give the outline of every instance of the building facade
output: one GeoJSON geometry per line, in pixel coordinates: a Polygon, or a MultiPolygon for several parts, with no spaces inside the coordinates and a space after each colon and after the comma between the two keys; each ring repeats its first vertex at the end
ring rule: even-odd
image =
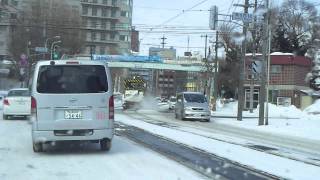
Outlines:
{"type": "Polygon", "coordinates": [[[132,0],[79,0],[81,4],[81,14],[85,39],[85,45],[83,51],[83,53],[87,54],[91,53],[98,54],[127,54],[130,52],[131,40],[132,13],[132,0]]]}
{"type": "MultiPolygon", "coordinates": [[[[71,6],[73,11],[79,11],[79,15],[81,18],[82,23],[81,27],[85,41],[82,49],[80,54],[88,54],[92,53],[97,54],[129,54],[131,47],[131,37],[132,15],[132,8],[133,0],[65,0],[62,2],[71,6]]],[[[44,4],[51,8],[60,1],[52,0],[11,0],[20,9],[30,8],[33,2],[39,2],[44,4]]],[[[8,0],[10,4],[10,0],[8,0]]]]}
{"type": "Polygon", "coordinates": [[[1,10],[0,19],[0,60],[6,59],[10,59],[10,46],[11,38],[13,35],[12,31],[13,27],[15,24],[17,19],[18,7],[18,1],[16,0],[10,0],[12,1],[6,0],[2,0],[0,4],[0,12],[1,10]]]}
{"type": "Polygon", "coordinates": [[[140,50],[140,44],[139,35],[139,31],[138,31],[133,28],[131,34],[131,50],[134,52],[139,52],[140,50]]]}
{"type": "MultiPolygon", "coordinates": [[[[308,84],[305,80],[307,74],[310,72],[312,64],[311,60],[305,57],[300,56],[296,56],[288,54],[271,54],[270,70],[269,83],[269,102],[279,105],[294,105],[299,108],[301,108],[305,98],[301,91],[310,89],[308,84]]],[[[259,96],[260,82],[258,78],[252,78],[256,80],[251,81],[251,70],[248,66],[250,64],[251,58],[247,57],[246,65],[248,67],[246,72],[247,78],[245,82],[245,109],[249,109],[250,99],[250,84],[253,84],[254,88],[253,99],[253,107],[256,108],[258,104],[259,100],[259,96]]]]}

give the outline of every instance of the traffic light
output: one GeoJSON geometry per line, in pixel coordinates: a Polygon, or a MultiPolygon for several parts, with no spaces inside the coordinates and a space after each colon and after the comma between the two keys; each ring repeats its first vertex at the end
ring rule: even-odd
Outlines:
{"type": "Polygon", "coordinates": [[[59,54],[56,52],[54,52],[53,56],[53,60],[58,60],[59,58],[59,54]]]}

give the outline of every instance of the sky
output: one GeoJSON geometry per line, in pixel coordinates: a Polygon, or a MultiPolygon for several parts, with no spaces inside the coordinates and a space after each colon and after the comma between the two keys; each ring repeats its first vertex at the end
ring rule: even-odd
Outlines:
{"type": "MultiPolygon", "coordinates": [[[[165,47],[169,47],[174,46],[177,50],[177,55],[182,56],[184,51],[188,51],[188,36],[189,38],[189,51],[200,51],[201,54],[204,54],[205,40],[204,35],[208,34],[209,38],[208,42],[214,38],[214,31],[209,28],[210,7],[214,5],[218,7],[219,14],[224,14],[229,15],[233,12],[242,12],[244,8],[233,6],[233,4],[243,4],[245,0],[160,0],[133,0],[133,26],[140,31],[140,53],[143,55],[148,55],[148,50],[150,46],[157,47],[161,47],[161,39],[163,35],[167,38],[165,47]],[[164,30],[169,31],[171,32],[164,32],[164,30]]],[[[273,5],[279,5],[281,1],[272,1],[273,5]]],[[[219,15],[219,20],[228,18],[225,16],[219,15]]],[[[255,1],[250,0],[250,4],[255,1]]],[[[262,0],[258,0],[261,5],[262,0]]],[[[318,2],[316,1],[308,1],[311,2],[318,2]]]]}

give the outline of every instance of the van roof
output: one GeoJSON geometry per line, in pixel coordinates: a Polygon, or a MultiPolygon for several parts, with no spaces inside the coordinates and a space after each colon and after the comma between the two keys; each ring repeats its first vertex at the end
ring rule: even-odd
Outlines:
{"type": "Polygon", "coordinates": [[[45,60],[39,61],[38,60],[37,65],[43,66],[41,65],[50,65],[52,61],[53,63],[54,61],[55,65],[63,65],[77,63],[80,65],[108,65],[107,63],[100,61],[83,60],[73,60],[69,59],[71,60],[45,60]]]}
{"type": "Polygon", "coordinates": [[[30,90],[27,88],[14,88],[12,89],[8,90],[10,91],[23,90],[30,90]]]}

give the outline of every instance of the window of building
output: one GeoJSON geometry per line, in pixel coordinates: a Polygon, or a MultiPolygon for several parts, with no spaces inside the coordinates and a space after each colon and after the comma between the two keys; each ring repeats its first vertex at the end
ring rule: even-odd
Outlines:
{"type": "Polygon", "coordinates": [[[92,16],[97,16],[97,9],[98,8],[94,7],[92,9],[92,16]]]}
{"type": "Polygon", "coordinates": [[[88,2],[88,0],[81,0],[81,2],[88,2]]]}
{"type": "Polygon", "coordinates": [[[108,4],[108,0],[103,0],[103,4],[107,5],[108,4]]]}
{"type": "MultiPolygon", "coordinates": [[[[259,89],[254,89],[253,96],[253,108],[256,108],[258,106],[259,100],[259,89]]],[[[250,108],[250,89],[246,89],[245,92],[245,108],[248,109],[250,108]]]]}
{"type": "Polygon", "coordinates": [[[113,40],[115,39],[115,33],[111,33],[110,35],[110,39],[113,40]]]}
{"type": "Polygon", "coordinates": [[[271,65],[270,70],[271,73],[281,73],[282,69],[282,66],[280,65],[271,65]]]}
{"type": "Polygon", "coordinates": [[[102,20],[101,23],[101,27],[102,29],[106,29],[107,25],[107,22],[104,20],[102,20]]]}
{"type": "Polygon", "coordinates": [[[101,14],[103,17],[107,17],[107,10],[108,9],[104,8],[100,11],[102,11],[101,14]]]}
{"type": "Polygon", "coordinates": [[[98,3],[98,0],[92,0],[92,3],[98,3]]]}
{"type": "Polygon", "coordinates": [[[120,35],[120,38],[119,36],[120,41],[127,41],[128,40],[128,36],[124,35],[120,35]]]}
{"type": "Polygon", "coordinates": [[[97,20],[93,19],[91,21],[91,27],[96,28],[97,26],[97,20]]]}
{"type": "Polygon", "coordinates": [[[88,13],[88,6],[83,6],[82,10],[82,14],[85,15],[89,14],[88,13]]]}
{"type": "Polygon", "coordinates": [[[112,22],[111,23],[111,29],[114,30],[116,29],[116,23],[112,22]]]}
{"type": "Polygon", "coordinates": [[[82,19],[82,25],[83,27],[87,27],[88,23],[88,20],[86,19],[82,19]]]}
{"type": "Polygon", "coordinates": [[[106,49],[105,51],[106,47],[104,46],[100,46],[100,53],[101,55],[106,54],[106,49]]]}
{"type": "Polygon", "coordinates": [[[112,6],[116,6],[117,2],[117,0],[112,0],[112,6]]]}
{"type": "Polygon", "coordinates": [[[124,17],[129,17],[129,13],[126,11],[121,11],[121,16],[124,17]]]}
{"type": "Polygon", "coordinates": [[[91,32],[91,40],[96,40],[96,32],[91,32]]]}
{"type": "Polygon", "coordinates": [[[12,0],[11,3],[13,6],[18,6],[18,1],[16,0],[12,0]]]}
{"type": "Polygon", "coordinates": [[[116,17],[117,11],[116,9],[112,9],[111,12],[111,17],[116,17]]]}
{"type": "Polygon", "coordinates": [[[102,41],[105,41],[106,39],[106,33],[101,33],[101,37],[100,37],[102,41]]]}
{"type": "Polygon", "coordinates": [[[130,5],[130,0],[123,0],[123,3],[127,5],[130,5]]]}

